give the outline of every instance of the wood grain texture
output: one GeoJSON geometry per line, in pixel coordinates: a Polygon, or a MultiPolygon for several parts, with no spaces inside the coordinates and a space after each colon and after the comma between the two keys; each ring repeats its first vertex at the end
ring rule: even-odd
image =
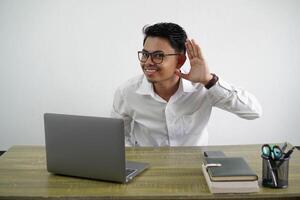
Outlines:
{"type": "Polygon", "coordinates": [[[109,199],[212,199],[253,199],[257,198],[264,199],[300,199],[300,151],[295,151],[290,161],[289,182],[289,187],[286,189],[279,189],[261,188],[259,193],[245,194],[210,194],[203,175],[201,169],[203,150],[222,150],[228,156],[243,156],[247,161],[251,167],[258,175],[261,182],[261,170],[260,145],[243,145],[241,146],[221,146],[199,147],[170,147],[154,148],[150,147],[130,148],[126,148],[126,156],[128,160],[147,162],[151,164],[150,168],[137,177],[131,182],[127,184],[121,184],[55,175],[48,173],[46,169],[45,150],[44,146],[14,146],[0,157],[0,199],[109,199]]]}

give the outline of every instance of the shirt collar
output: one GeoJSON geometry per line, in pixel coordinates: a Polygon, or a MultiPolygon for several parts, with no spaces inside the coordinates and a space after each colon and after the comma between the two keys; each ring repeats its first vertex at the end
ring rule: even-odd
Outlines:
{"type": "MultiPolygon", "coordinates": [[[[147,80],[147,79],[144,74],[143,77],[142,81],[140,85],[136,91],[137,94],[145,95],[149,95],[153,96],[155,95],[154,92],[153,84],[147,80]]],[[[197,87],[198,83],[193,83],[189,81],[182,78],[181,77],[179,87],[177,92],[175,93],[183,93],[181,92],[187,93],[191,93],[197,91],[197,87]]]]}
{"type": "Polygon", "coordinates": [[[143,77],[142,81],[140,85],[136,91],[137,94],[145,95],[149,95],[153,96],[154,95],[154,91],[152,83],[149,82],[145,76],[144,74],[143,77]]]}

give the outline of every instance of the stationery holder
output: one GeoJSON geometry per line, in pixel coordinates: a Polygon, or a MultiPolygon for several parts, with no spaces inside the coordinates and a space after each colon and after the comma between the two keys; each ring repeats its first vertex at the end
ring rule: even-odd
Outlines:
{"type": "Polygon", "coordinates": [[[262,156],[262,184],[264,187],[279,188],[287,188],[288,186],[289,162],[289,157],[287,158],[282,158],[278,160],[273,160],[273,159],[262,156]]]}

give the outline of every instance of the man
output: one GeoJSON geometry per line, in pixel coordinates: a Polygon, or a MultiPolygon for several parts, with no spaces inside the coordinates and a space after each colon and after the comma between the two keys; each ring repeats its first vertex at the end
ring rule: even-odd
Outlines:
{"type": "Polygon", "coordinates": [[[254,96],[247,92],[231,85],[224,81],[216,75],[211,73],[203,58],[199,45],[193,40],[189,40],[183,28],[176,24],[172,23],[158,23],[143,29],[145,35],[143,43],[143,49],[137,53],[144,74],[129,80],[117,89],[114,98],[112,116],[115,117],[123,118],[125,123],[125,142],[127,146],[195,146],[208,144],[208,139],[207,126],[213,106],[226,110],[246,119],[253,119],[258,118],[261,114],[261,108],[254,96]],[[188,74],[181,73],[180,69],[186,60],[185,53],[187,53],[191,69],[188,74]]]}

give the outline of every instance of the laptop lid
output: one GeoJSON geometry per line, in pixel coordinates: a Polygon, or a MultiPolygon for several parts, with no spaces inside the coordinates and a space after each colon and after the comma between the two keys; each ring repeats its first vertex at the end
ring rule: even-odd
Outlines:
{"type": "Polygon", "coordinates": [[[124,123],[122,119],[80,116],[46,113],[44,116],[45,134],[46,148],[47,170],[50,172],[58,174],[96,179],[120,182],[126,182],[126,176],[125,172],[126,168],[125,159],[124,128],[124,123]]]}

